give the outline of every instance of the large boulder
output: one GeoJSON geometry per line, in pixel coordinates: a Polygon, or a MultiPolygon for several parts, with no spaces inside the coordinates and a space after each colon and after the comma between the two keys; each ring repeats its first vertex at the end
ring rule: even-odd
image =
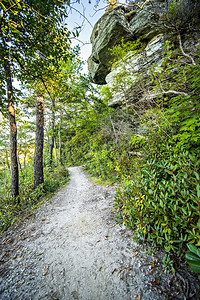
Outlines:
{"type": "Polygon", "coordinates": [[[91,79],[94,83],[101,84],[105,84],[105,78],[111,69],[111,62],[113,58],[109,49],[113,48],[116,44],[120,43],[122,37],[126,41],[131,41],[135,40],[140,37],[142,41],[143,40],[148,41],[150,40],[159,33],[159,26],[158,22],[159,18],[159,11],[154,9],[150,10],[148,5],[141,11],[137,6],[137,10],[133,10],[129,7],[121,6],[116,7],[115,9],[108,13],[105,13],[95,25],[91,37],[92,49],[92,53],[88,60],[88,65],[89,75],[91,79]]]}
{"type": "MultiPolygon", "coordinates": [[[[111,72],[111,62],[113,58],[109,49],[119,43],[123,37],[125,41],[134,41],[139,38],[148,45],[151,41],[166,29],[171,27],[172,33],[174,28],[182,28],[183,32],[187,29],[196,27],[199,29],[200,13],[200,0],[155,0],[153,1],[148,1],[142,9],[135,5],[131,7],[127,6],[119,6],[111,11],[104,14],[94,27],[91,37],[92,49],[92,53],[88,61],[88,65],[89,75],[92,81],[97,84],[105,84],[106,82],[105,78],[111,72]]],[[[157,54],[152,54],[152,63],[157,63],[155,58],[157,54]]],[[[137,1],[141,5],[145,1],[137,1]]]]}
{"type": "Polygon", "coordinates": [[[124,40],[131,40],[131,33],[125,15],[124,8],[120,6],[115,9],[109,13],[104,14],[100,20],[95,24],[91,37],[92,49],[92,54],[88,60],[88,68],[90,77],[92,81],[98,84],[106,84],[105,79],[106,75],[110,72],[111,66],[110,62],[112,58],[110,51],[108,50],[121,41],[122,37],[124,37],[124,40]]]}

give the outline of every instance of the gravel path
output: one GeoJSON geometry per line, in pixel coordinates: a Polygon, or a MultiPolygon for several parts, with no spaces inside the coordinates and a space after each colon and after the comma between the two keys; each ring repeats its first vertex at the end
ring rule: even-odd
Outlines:
{"type": "Polygon", "coordinates": [[[113,218],[114,214],[112,208],[114,193],[114,188],[97,186],[88,179],[80,167],[69,168],[71,179],[69,185],[61,190],[51,199],[51,203],[44,204],[36,213],[34,217],[11,229],[1,237],[2,250],[1,255],[0,282],[0,299],[51,299],[68,300],[73,299],[94,300],[149,299],[167,299],[162,295],[153,286],[159,283],[153,280],[150,274],[154,266],[153,258],[144,254],[132,240],[130,232],[122,226],[116,224],[113,218]]]}

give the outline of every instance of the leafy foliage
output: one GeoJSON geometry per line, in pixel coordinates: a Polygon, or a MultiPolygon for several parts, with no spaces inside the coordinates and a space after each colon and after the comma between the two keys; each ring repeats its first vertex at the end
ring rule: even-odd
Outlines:
{"type": "Polygon", "coordinates": [[[122,38],[120,43],[116,45],[111,49],[109,49],[110,52],[113,57],[114,55],[114,59],[112,62],[112,66],[113,64],[115,68],[117,66],[127,59],[126,55],[134,55],[134,54],[142,52],[145,46],[145,44],[140,41],[140,39],[135,40],[137,41],[130,41],[126,42],[125,43],[124,38],[122,38]]]}
{"type": "MultiPolygon", "coordinates": [[[[186,253],[186,260],[190,266],[191,271],[196,272],[196,273],[200,274],[200,250],[196,247],[194,245],[188,244],[187,247],[188,247],[188,251],[186,253]]],[[[200,279],[200,275],[199,274],[199,279],[200,279]]]]}
{"type": "Polygon", "coordinates": [[[199,160],[187,152],[180,153],[178,154],[174,153],[172,145],[168,144],[162,145],[156,138],[156,148],[147,159],[141,161],[132,178],[128,178],[118,189],[115,199],[115,203],[114,207],[118,210],[118,218],[122,219],[126,226],[134,230],[134,236],[140,241],[147,241],[159,247],[164,247],[167,252],[171,250],[176,251],[180,254],[183,246],[186,242],[191,241],[194,243],[200,243],[199,228],[199,223],[198,223],[200,211],[199,202],[199,184],[198,175],[200,168],[199,160]]]}
{"type": "MultiPolygon", "coordinates": [[[[134,237],[141,242],[148,242],[158,247],[163,247],[167,252],[174,251],[181,255],[183,247],[188,243],[200,246],[199,224],[200,206],[200,168],[199,151],[200,137],[199,100],[200,84],[199,51],[194,58],[181,49],[175,51],[169,41],[166,42],[162,63],[149,70],[138,87],[145,89],[150,82],[156,100],[144,110],[138,109],[136,115],[136,105],[127,101],[125,108],[114,109],[107,106],[114,93],[123,93],[132,84],[137,72],[131,65],[127,68],[123,62],[142,51],[145,45],[138,41],[125,43],[123,39],[121,43],[110,50],[114,58],[113,67],[121,69],[114,78],[112,87],[105,86],[101,89],[100,96],[85,76],[80,75],[81,65],[77,50],[71,51],[68,41],[68,34],[62,26],[55,27],[57,14],[53,9],[53,2],[50,10],[54,22],[44,26],[48,34],[41,32],[46,18],[45,5],[41,7],[44,17],[38,23],[33,20],[32,10],[28,11],[25,2],[16,2],[17,10],[16,17],[11,10],[11,19],[7,18],[4,8],[2,24],[3,37],[10,52],[11,66],[12,71],[25,81],[36,93],[41,92],[45,95],[46,107],[45,174],[45,181],[43,185],[33,190],[33,169],[32,165],[33,149],[32,145],[33,139],[30,120],[18,126],[19,130],[18,160],[21,165],[20,178],[20,204],[16,204],[11,195],[8,150],[7,142],[1,143],[1,191],[0,206],[1,230],[5,230],[11,224],[21,217],[23,211],[35,208],[45,194],[55,192],[57,188],[68,180],[68,173],[61,164],[72,165],[81,165],[93,175],[112,182],[121,182],[116,193],[114,206],[117,211],[117,221],[121,222],[134,231],[134,237]],[[50,168],[49,146],[52,136],[54,140],[54,159],[50,168]],[[29,12],[32,31],[28,32],[24,24],[28,21],[29,12]],[[13,27],[11,20],[16,20],[17,28],[13,27]],[[29,40],[25,36],[20,40],[22,33],[27,33],[29,40]],[[9,37],[13,38],[13,44],[9,42],[9,37]],[[20,68],[16,68],[16,62],[20,68]],[[24,155],[24,165],[22,160],[24,155]]],[[[6,88],[2,70],[0,69],[2,109],[5,102],[6,88]]],[[[7,137],[7,127],[2,123],[1,137],[5,141],[7,137]]],[[[166,255],[165,264],[170,266],[171,260],[166,255]]],[[[62,12],[63,7],[57,0],[56,4],[62,12]]],[[[25,104],[32,106],[30,99],[25,104]]],[[[173,4],[170,12],[173,17],[173,4]]],[[[193,245],[189,252],[194,252],[193,245]]],[[[20,112],[17,116],[20,121],[20,112]]]]}
{"type": "Polygon", "coordinates": [[[129,141],[129,137],[131,133],[130,123],[125,112],[121,109],[117,110],[108,108],[106,100],[95,99],[91,94],[91,102],[88,102],[86,106],[82,104],[77,105],[79,113],[72,119],[68,121],[68,127],[66,139],[65,158],[67,164],[79,165],[83,165],[85,169],[93,175],[112,182],[114,182],[122,176],[122,174],[126,174],[131,167],[130,161],[130,155],[127,151],[128,148],[131,152],[132,146],[129,141]]]}
{"type": "Polygon", "coordinates": [[[150,72],[155,93],[161,96],[154,108],[140,116],[140,124],[145,130],[142,138],[135,137],[131,138],[132,142],[136,149],[139,147],[140,154],[134,163],[134,173],[126,178],[118,189],[116,194],[114,207],[118,212],[116,217],[118,221],[122,220],[127,227],[133,229],[135,238],[140,242],[144,241],[149,242],[158,247],[163,247],[167,252],[174,251],[180,255],[187,242],[200,244],[200,237],[199,233],[200,227],[199,219],[200,213],[200,204],[199,200],[200,194],[200,187],[199,174],[200,170],[199,155],[199,135],[200,131],[199,120],[199,85],[200,81],[198,59],[200,53],[197,53],[196,63],[192,63],[189,55],[179,55],[170,48],[170,44],[167,42],[166,47],[167,51],[164,55],[162,64],[153,68],[150,72]]]}
{"type": "Polygon", "coordinates": [[[0,200],[0,232],[5,231],[9,226],[13,224],[21,218],[29,214],[32,210],[36,208],[43,203],[44,199],[50,196],[50,193],[54,192],[60,187],[67,183],[69,179],[69,175],[67,169],[64,167],[58,166],[60,167],[49,170],[47,167],[44,171],[45,177],[44,186],[40,186],[36,189],[34,189],[33,184],[33,167],[30,163],[23,172],[27,174],[21,173],[20,178],[20,204],[16,204],[16,202],[11,193],[11,188],[9,182],[10,173],[7,170],[5,178],[1,180],[0,191],[1,195],[0,200]]]}
{"type": "MultiPolygon", "coordinates": [[[[154,92],[158,97],[152,108],[142,112],[137,118],[134,110],[128,110],[107,108],[107,101],[113,96],[112,92],[121,82],[121,76],[116,77],[113,87],[104,86],[101,92],[103,101],[91,102],[84,108],[79,106],[79,111],[74,120],[69,122],[72,134],[67,139],[66,157],[70,163],[83,165],[92,174],[106,180],[115,181],[123,180],[116,193],[114,208],[118,211],[116,218],[134,231],[134,236],[140,243],[144,241],[163,248],[168,252],[173,251],[179,254],[188,242],[198,245],[200,244],[199,227],[200,204],[199,177],[200,166],[199,159],[199,89],[200,83],[199,66],[199,52],[196,56],[194,65],[190,57],[173,50],[171,44],[167,41],[162,63],[149,71],[149,75],[154,92]],[[136,126],[140,128],[140,135],[138,132],[136,126]]],[[[115,55],[124,58],[124,53],[130,50],[130,45],[126,46],[123,41],[123,48],[115,47],[115,55]]],[[[127,71],[123,69],[122,74],[126,76],[127,71]]],[[[134,51],[138,51],[136,46],[134,51]]]]}
{"type": "Polygon", "coordinates": [[[199,65],[200,59],[199,61],[200,52],[196,52],[196,64],[191,64],[184,56],[180,56],[172,50],[170,43],[166,42],[164,57],[162,64],[159,66],[155,66],[152,71],[152,82],[155,86],[154,87],[155,92],[161,96],[162,96],[161,105],[165,107],[164,114],[165,112],[165,117],[161,126],[165,126],[166,123],[170,124],[171,128],[173,128],[173,134],[172,139],[177,143],[175,151],[179,151],[182,147],[193,153],[197,153],[199,150],[198,146],[200,141],[200,122],[199,113],[200,109],[199,98],[199,88],[200,80],[199,65]],[[168,94],[171,95],[164,98],[164,96],[168,94]]]}

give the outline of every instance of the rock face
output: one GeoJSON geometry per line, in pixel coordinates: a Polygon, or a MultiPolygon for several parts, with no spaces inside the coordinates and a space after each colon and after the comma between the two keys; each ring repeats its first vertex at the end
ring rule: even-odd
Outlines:
{"type": "Polygon", "coordinates": [[[146,75],[146,73],[156,61],[157,64],[161,63],[162,59],[163,45],[164,47],[165,41],[164,37],[161,33],[150,40],[146,47],[142,52],[138,54],[134,54],[128,53],[123,59],[117,68],[113,68],[110,73],[106,77],[106,81],[111,90],[113,89],[113,85],[115,84],[115,80],[118,75],[124,71],[124,74],[130,79],[125,83],[125,87],[121,90],[123,78],[120,84],[118,89],[117,86],[114,93],[115,95],[111,102],[110,100],[109,106],[114,106],[120,104],[125,104],[129,102],[134,103],[139,101],[143,102],[146,98],[146,96],[153,97],[153,95],[148,91],[141,93],[141,77],[143,82],[146,75]]]}
{"type": "MultiPolygon", "coordinates": [[[[166,38],[164,32],[165,24],[173,29],[178,25],[182,24],[182,28],[187,28],[192,25],[194,29],[193,36],[188,37],[184,32],[184,44],[190,47],[194,44],[197,46],[200,35],[199,29],[200,13],[200,0],[176,0],[176,9],[174,9],[175,0],[156,0],[154,1],[148,1],[146,5],[141,9],[137,6],[130,7],[126,6],[119,6],[110,12],[103,15],[100,20],[96,23],[91,36],[92,50],[92,54],[88,60],[88,65],[89,75],[92,81],[97,84],[107,84],[111,86],[116,75],[120,68],[114,70],[111,66],[112,57],[109,49],[120,43],[123,36],[124,41],[135,41],[139,38],[145,43],[146,47],[142,53],[135,55],[128,54],[123,60],[121,67],[128,71],[130,67],[130,73],[132,77],[126,87],[126,92],[121,93],[117,91],[111,105],[117,104],[121,102],[126,102],[126,97],[133,102],[137,102],[139,97],[145,99],[145,95],[139,95],[137,86],[138,80],[138,73],[144,77],[151,66],[159,63],[162,59],[162,53],[166,38]],[[170,15],[171,25],[165,21],[169,20],[168,15],[170,15]]],[[[140,0],[141,4],[145,2],[140,0]]]]}
{"type": "Polygon", "coordinates": [[[160,25],[158,21],[160,17],[162,11],[163,1],[159,1],[157,7],[152,10],[149,9],[149,5],[145,6],[145,9],[141,11],[140,10],[136,11],[124,6],[119,6],[110,12],[103,15],[99,21],[95,25],[91,36],[92,50],[92,54],[88,60],[88,67],[90,75],[92,81],[98,84],[106,84],[105,79],[106,75],[110,72],[111,68],[110,62],[113,58],[109,50],[111,48],[120,42],[123,36],[124,41],[133,41],[140,37],[143,40],[148,41],[157,35],[160,31],[160,25]]]}
{"type": "Polygon", "coordinates": [[[88,67],[92,81],[98,84],[105,84],[105,77],[109,72],[111,68],[111,64],[108,64],[112,58],[109,49],[121,41],[124,36],[125,40],[129,40],[133,39],[130,32],[123,7],[118,7],[112,11],[108,14],[103,15],[101,19],[95,25],[91,36],[92,50],[92,54],[88,60],[88,67]]]}

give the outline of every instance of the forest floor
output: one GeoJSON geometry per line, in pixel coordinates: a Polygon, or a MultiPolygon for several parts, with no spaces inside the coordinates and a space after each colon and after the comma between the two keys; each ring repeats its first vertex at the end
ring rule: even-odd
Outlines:
{"type": "Polygon", "coordinates": [[[69,185],[63,188],[46,203],[36,210],[32,216],[16,224],[0,236],[1,251],[0,256],[0,299],[50,299],[69,300],[73,299],[94,300],[119,300],[134,299],[138,300],[175,299],[200,299],[197,277],[193,274],[189,273],[187,267],[184,263],[175,274],[165,274],[162,264],[163,252],[158,252],[153,255],[151,249],[135,243],[131,237],[132,233],[122,225],[117,225],[114,219],[113,203],[115,188],[108,186],[100,186],[91,182],[80,167],[68,168],[71,179],[69,185]]]}

